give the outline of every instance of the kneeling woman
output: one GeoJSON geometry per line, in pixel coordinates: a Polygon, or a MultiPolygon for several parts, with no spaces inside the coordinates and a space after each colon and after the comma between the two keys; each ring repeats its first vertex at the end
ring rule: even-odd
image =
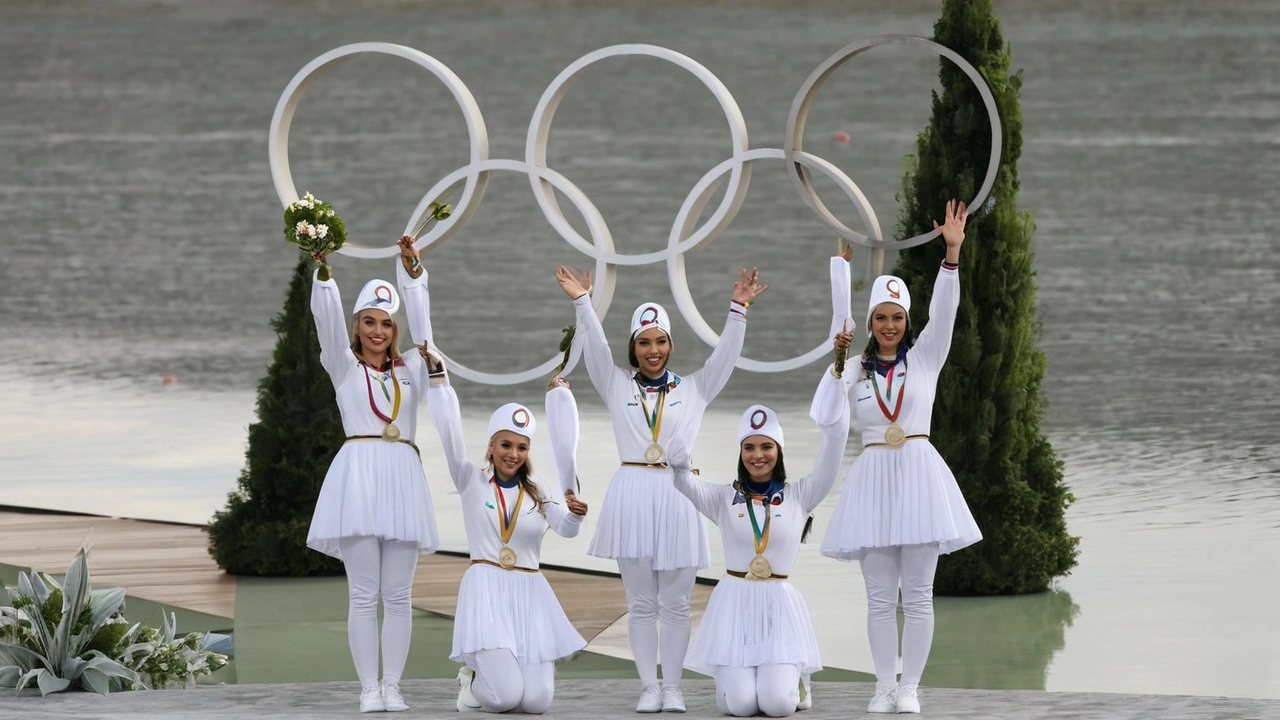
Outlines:
{"type": "MultiPolygon", "coordinates": [[[[466,663],[459,674],[458,711],[545,713],[554,695],[554,661],[582,649],[587,644],[568,620],[548,582],[538,569],[543,536],[548,528],[567,538],[577,536],[588,507],[576,498],[565,500],[562,489],[553,491],[533,477],[528,455],[535,428],[534,416],[526,407],[513,403],[502,406],[491,416],[485,469],[466,459],[457,397],[438,358],[428,356],[431,373],[428,406],[442,441],[452,481],[459,491],[472,562],[459,587],[451,660],[466,663]]],[[[558,408],[573,419],[550,417],[552,444],[576,446],[576,411],[568,384],[556,377],[548,394],[548,411],[558,408]]],[[[572,480],[573,468],[560,468],[572,480]]]]}
{"type": "MultiPolygon", "coordinates": [[[[690,473],[687,448],[671,452],[676,488],[690,499],[698,510],[720,527],[728,576],[716,584],[691,647],[685,667],[715,677],[717,706],[723,714],[745,717],[761,713],[774,717],[790,716],[798,710],[800,677],[821,669],[820,651],[804,597],[786,580],[793,566],[810,512],[821,502],[834,484],[845,448],[849,422],[846,384],[828,371],[819,384],[810,413],[822,432],[817,457],[807,478],[788,482],[783,459],[783,431],[772,409],[756,404],[743,413],[738,432],[740,451],[737,480],[730,486],[704,482],[690,473]]],[[[852,336],[845,332],[836,336],[836,347],[847,346],[852,336]]]]}

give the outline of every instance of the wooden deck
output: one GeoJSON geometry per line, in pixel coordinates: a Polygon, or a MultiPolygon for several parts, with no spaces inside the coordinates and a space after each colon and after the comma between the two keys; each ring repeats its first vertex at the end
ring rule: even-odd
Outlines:
{"type": "MultiPolygon", "coordinates": [[[[91,527],[95,535],[88,561],[94,587],[125,587],[132,596],[159,603],[234,619],[236,578],[221,572],[207,551],[207,535],[200,527],[104,517],[0,511],[0,562],[54,574],[63,574],[91,527]]],[[[619,578],[567,571],[548,570],[544,572],[572,623],[588,642],[626,613],[626,600],[619,578]]],[[[454,614],[459,583],[469,564],[469,559],[445,555],[427,555],[420,560],[415,580],[412,604],[420,609],[450,617],[454,614]]],[[[696,585],[692,604],[697,611],[705,606],[711,587],[696,585]]]]}

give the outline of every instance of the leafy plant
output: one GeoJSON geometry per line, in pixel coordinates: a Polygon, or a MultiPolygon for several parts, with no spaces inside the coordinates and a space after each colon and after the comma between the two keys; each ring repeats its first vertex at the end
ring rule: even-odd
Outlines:
{"type": "Polygon", "coordinates": [[[113,690],[146,688],[148,680],[169,684],[180,677],[186,684],[225,665],[225,656],[207,651],[208,636],[197,632],[174,641],[175,618],[167,616],[163,630],[128,624],[123,615],[125,589],[91,590],[87,556],[88,540],[69,566],[63,584],[45,573],[20,573],[17,588],[5,588],[12,605],[0,607],[0,687],[12,687],[18,692],[34,683],[43,695],[75,688],[90,690],[105,695],[113,690]]]}

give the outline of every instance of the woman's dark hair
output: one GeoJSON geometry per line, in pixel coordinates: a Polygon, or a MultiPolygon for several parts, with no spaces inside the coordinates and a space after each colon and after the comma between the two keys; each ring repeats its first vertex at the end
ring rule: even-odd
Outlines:
{"type": "MultiPolygon", "coordinates": [[[[875,370],[879,347],[874,335],[870,335],[861,360],[861,364],[864,371],[863,379],[869,379],[875,370]]],[[[911,347],[913,340],[912,329],[909,322],[897,349],[897,360],[904,360],[907,352],[911,347]]]]}
{"type": "MultiPolygon", "coordinates": [[[[742,454],[740,449],[737,467],[737,481],[733,484],[736,489],[744,494],[748,494],[743,491],[747,483],[752,481],[745,465],[742,459],[742,454]]],[[[777,462],[773,470],[771,479],[785,484],[786,478],[786,474],[783,450],[779,445],[777,452],[777,462]]]]}

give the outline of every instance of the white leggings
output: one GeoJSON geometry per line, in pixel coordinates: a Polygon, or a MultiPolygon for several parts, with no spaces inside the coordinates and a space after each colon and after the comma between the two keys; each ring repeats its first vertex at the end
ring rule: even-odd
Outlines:
{"type": "Polygon", "coordinates": [[[628,638],[641,681],[646,684],[657,682],[658,620],[662,624],[661,642],[662,682],[664,687],[679,687],[690,636],[691,596],[697,568],[690,567],[659,571],[653,569],[653,558],[619,558],[618,562],[628,604],[628,638]]]}
{"type": "Polygon", "coordinates": [[[471,665],[476,674],[471,689],[481,703],[481,710],[493,713],[502,713],[514,710],[531,714],[543,714],[550,708],[554,694],[554,661],[529,664],[520,663],[510,649],[501,648],[480,650],[475,653],[471,665]]]}
{"type": "Polygon", "coordinates": [[[800,672],[797,666],[789,664],[767,664],[756,667],[720,667],[716,669],[715,678],[717,707],[722,714],[740,717],[750,717],[762,713],[771,717],[786,717],[795,714],[799,698],[798,687],[800,672]]]}
{"type": "Polygon", "coordinates": [[[898,642],[897,609],[900,588],[904,617],[904,626],[902,634],[903,684],[919,683],[931,648],[934,626],[933,601],[933,584],[939,553],[937,543],[873,548],[867,551],[861,561],[861,568],[866,587],[868,607],[867,632],[875,670],[878,682],[895,682],[898,642]]]}
{"type": "Polygon", "coordinates": [[[341,538],[339,545],[349,584],[348,639],[355,668],[363,689],[378,688],[379,648],[377,621],[377,605],[380,598],[383,606],[382,649],[383,684],[389,686],[399,684],[407,658],[411,631],[411,594],[414,575],[419,556],[417,543],[379,539],[371,536],[341,538]]]}

